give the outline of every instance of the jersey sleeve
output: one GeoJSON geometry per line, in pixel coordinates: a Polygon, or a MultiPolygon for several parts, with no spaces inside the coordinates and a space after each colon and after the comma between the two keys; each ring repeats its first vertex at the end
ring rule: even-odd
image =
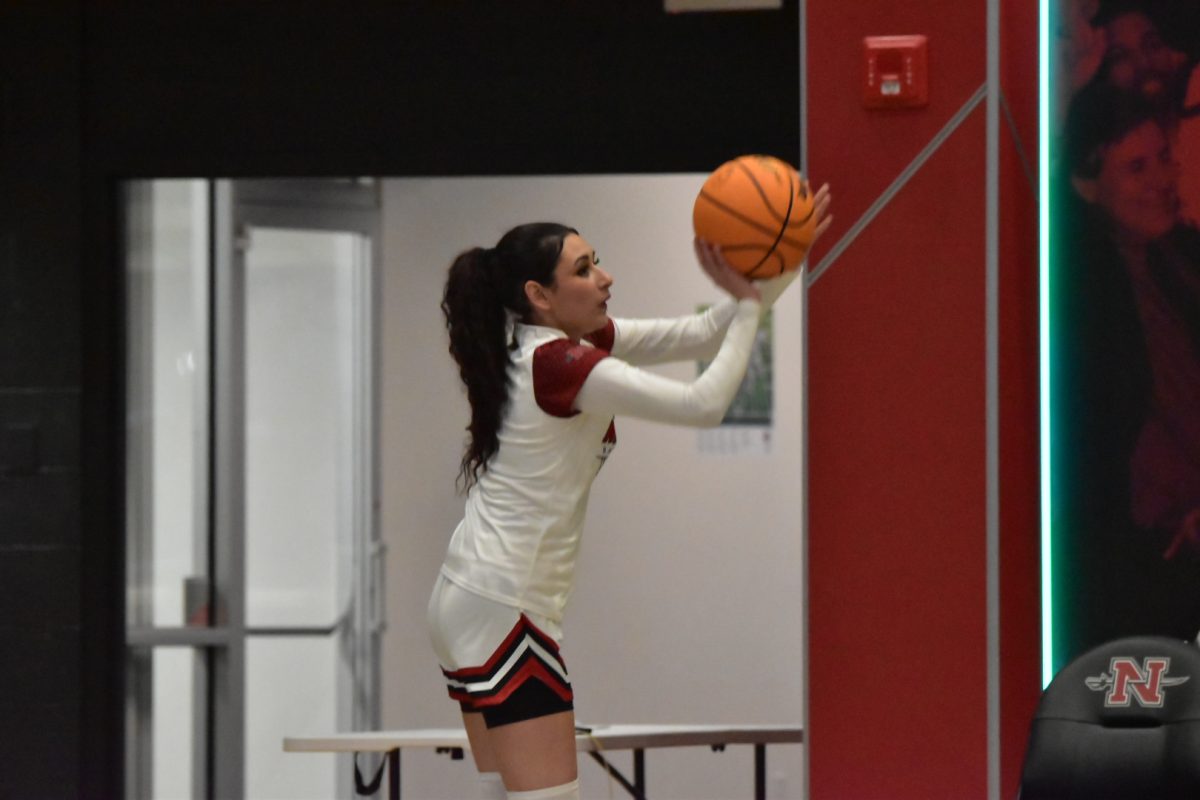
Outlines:
{"type": "Polygon", "coordinates": [[[673,318],[653,319],[639,319],[619,318],[613,323],[612,344],[610,351],[614,356],[633,364],[648,365],[680,360],[711,359],[719,348],[723,335],[735,313],[737,306],[736,301],[729,299],[700,313],[673,318]]]}
{"type": "Polygon", "coordinates": [[[568,339],[557,339],[540,346],[533,352],[532,373],[535,399],[539,407],[547,413],[557,417],[570,417],[580,412],[575,406],[577,394],[596,365],[607,357],[608,352],[597,347],[574,343],[568,339]]]}
{"type": "Polygon", "coordinates": [[[608,353],[612,352],[616,335],[615,324],[613,320],[609,318],[604,327],[585,336],[584,338],[596,347],[608,353]]]}
{"type": "Polygon", "coordinates": [[[800,269],[794,269],[773,278],[763,280],[758,283],[762,300],[762,310],[764,314],[769,310],[783,293],[800,275],[800,269]]]}
{"type": "Polygon", "coordinates": [[[625,415],[654,421],[708,428],[719,423],[733,399],[744,375],[753,345],[761,311],[761,305],[755,300],[743,300],[736,304],[735,312],[717,354],[704,373],[691,382],[677,381],[646,371],[618,358],[597,360],[574,398],[574,407],[585,412],[609,415],[625,415]]]}
{"type": "MultiPolygon", "coordinates": [[[[665,319],[617,319],[592,336],[602,333],[605,338],[596,340],[597,345],[607,350],[614,356],[635,365],[649,365],[683,360],[712,359],[723,341],[723,336],[736,312],[738,305],[731,297],[697,314],[665,319]]],[[[761,297],[760,315],[765,315],[777,299],[799,275],[799,270],[794,270],[777,277],[759,282],[761,297]]]]}

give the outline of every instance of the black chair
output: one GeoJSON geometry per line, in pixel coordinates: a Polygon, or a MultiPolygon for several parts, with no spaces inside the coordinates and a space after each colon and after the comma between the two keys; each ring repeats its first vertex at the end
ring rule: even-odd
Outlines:
{"type": "Polygon", "coordinates": [[[1129,637],[1108,642],[1076,658],[1060,671],[1045,690],[1034,718],[1022,773],[1019,800],[1149,800],[1200,799],[1200,646],[1161,637],[1129,637]]]}

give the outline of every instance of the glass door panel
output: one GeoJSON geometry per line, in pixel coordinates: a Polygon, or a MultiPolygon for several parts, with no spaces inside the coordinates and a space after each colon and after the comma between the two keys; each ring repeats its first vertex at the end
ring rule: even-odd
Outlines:
{"type": "Polygon", "coordinates": [[[209,314],[209,192],[206,180],[135,181],[125,186],[126,311],[126,481],[127,659],[125,744],[127,797],[193,798],[204,775],[195,766],[204,759],[204,651],[187,647],[154,647],[149,644],[159,632],[207,625],[209,558],[208,514],[209,314]]]}
{"type": "Polygon", "coordinates": [[[195,739],[198,727],[196,715],[199,710],[195,701],[195,689],[202,653],[191,648],[160,647],[148,651],[153,661],[153,715],[151,727],[153,732],[153,752],[162,755],[153,760],[153,796],[157,798],[192,798],[195,777],[194,771],[195,739]]]}
{"type": "Polygon", "coordinates": [[[245,267],[246,341],[246,619],[248,628],[280,626],[332,626],[346,611],[353,543],[354,431],[357,387],[353,382],[355,358],[355,279],[364,247],[359,236],[344,232],[249,228],[245,267]]]}
{"type": "Polygon", "coordinates": [[[317,736],[338,730],[339,693],[334,690],[341,667],[337,639],[331,637],[252,637],[247,643],[246,678],[247,761],[246,788],[248,798],[288,798],[292,800],[325,800],[350,794],[350,783],[339,773],[337,759],[333,754],[302,754],[284,753],[280,745],[285,736],[317,736]]]}
{"type": "Polygon", "coordinates": [[[377,225],[377,209],[347,204],[348,194],[375,191],[364,185],[307,186],[306,202],[290,204],[288,181],[242,181],[233,184],[234,281],[242,344],[232,360],[242,365],[231,382],[241,386],[242,530],[240,545],[244,558],[244,582],[240,591],[245,655],[243,755],[247,796],[326,797],[349,796],[354,780],[349,757],[303,761],[281,753],[281,740],[293,731],[336,731],[375,726],[379,630],[370,624],[381,617],[364,600],[376,592],[377,536],[374,519],[374,441],[372,237],[377,225]]]}
{"type": "Polygon", "coordinates": [[[127,254],[128,341],[127,404],[127,545],[128,588],[127,619],[130,626],[178,626],[196,622],[208,601],[202,590],[207,569],[207,515],[208,313],[208,192],[204,180],[138,181],[127,188],[127,254]]]}

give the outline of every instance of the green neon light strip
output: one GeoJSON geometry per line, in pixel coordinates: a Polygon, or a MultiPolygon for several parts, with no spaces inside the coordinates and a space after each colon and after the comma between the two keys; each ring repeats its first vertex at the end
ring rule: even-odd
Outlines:
{"type": "Polygon", "coordinates": [[[1039,296],[1039,375],[1040,409],[1041,551],[1042,665],[1042,682],[1044,688],[1053,676],[1053,624],[1051,494],[1050,446],[1051,442],[1050,393],[1050,303],[1050,240],[1049,151],[1051,118],[1050,109],[1050,51],[1049,0],[1040,0],[1039,7],[1039,296]]]}

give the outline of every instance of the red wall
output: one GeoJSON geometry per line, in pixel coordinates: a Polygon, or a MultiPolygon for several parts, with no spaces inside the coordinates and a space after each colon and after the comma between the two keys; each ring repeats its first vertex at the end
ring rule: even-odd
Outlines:
{"type": "MultiPolygon", "coordinates": [[[[812,800],[883,797],[890,800],[987,797],[988,754],[986,390],[986,104],[981,102],[872,222],[811,286],[809,297],[809,762],[812,800]]],[[[835,225],[809,263],[815,265],[986,81],[986,1],[810,0],[807,4],[808,147],[811,178],[833,188],[835,225]],[[860,92],[863,36],[915,33],[929,37],[930,104],[919,111],[882,112],[863,109],[860,92]]],[[[1038,695],[1036,198],[1012,133],[1001,117],[1000,271],[1001,757],[1003,795],[1014,795],[1030,717],[1038,695]]],[[[1003,84],[1028,158],[1036,157],[1036,0],[1004,3],[1003,84]]]]}

